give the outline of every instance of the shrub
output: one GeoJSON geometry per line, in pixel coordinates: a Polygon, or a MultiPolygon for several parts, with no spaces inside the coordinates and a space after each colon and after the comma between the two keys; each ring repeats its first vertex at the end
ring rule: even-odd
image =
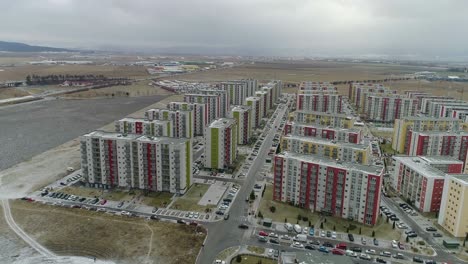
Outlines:
{"type": "Polygon", "coordinates": [[[271,206],[270,209],[270,210],[273,214],[274,212],[275,214],[276,208],[275,206],[271,206]]]}
{"type": "Polygon", "coordinates": [[[237,263],[240,263],[242,261],[242,257],[239,255],[237,255],[236,260],[237,263]]]}
{"type": "Polygon", "coordinates": [[[302,219],[303,221],[307,222],[308,221],[308,217],[303,216],[302,219]]]}
{"type": "Polygon", "coordinates": [[[417,244],[423,246],[425,245],[425,242],[423,241],[418,241],[417,244]]]}

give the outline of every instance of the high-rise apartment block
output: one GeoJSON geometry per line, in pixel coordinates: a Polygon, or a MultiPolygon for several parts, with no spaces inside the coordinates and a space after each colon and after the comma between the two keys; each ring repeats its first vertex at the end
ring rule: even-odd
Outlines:
{"type": "Polygon", "coordinates": [[[237,106],[233,106],[231,110],[231,118],[235,119],[237,123],[237,141],[239,145],[245,145],[249,144],[249,142],[251,135],[252,130],[251,125],[252,127],[251,116],[251,107],[249,106],[239,105],[237,106]]]}
{"type": "Polygon", "coordinates": [[[225,118],[221,118],[212,122],[209,127],[206,128],[205,135],[205,151],[204,164],[206,168],[216,169],[220,169],[222,170],[227,169],[233,165],[237,157],[237,124],[235,119],[225,118]]]}
{"type": "Polygon", "coordinates": [[[115,121],[115,131],[119,133],[126,134],[135,134],[151,136],[156,137],[173,137],[172,122],[168,120],[154,120],[150,121],[145,119],[135,118],[131,118],[127,117],[117,121],[115,121]]]}
{"type": "Polygon", "coordinates": [[[171,110],[192,110],[194,113],[194,132],[195,136],[203,136],[204,134],[205,127],[209,124],[208,121],[208,107],[206,104],[202,103],[196,103],[176,102],[171,102],[166,106],[171,110]]]}
{"type": "Polygon", "coordinates": [[[342,142],[358,144],[361,142],[362,134],[361,129],[355,128],[349,129],[325,126],[313,124],[300,123],[296,122],[287,122],[284,127],[284,135],[292,135],[310,137],[315,137],[342,142]]]}
{"type": "Polygon", "coordinates": [[[171,127],[172,131],[172,135],[177,138],[193,138],[195,129],[194,126],[194,110],[180,110],[158,109],[150,109],[145,112],[145,118],[150,121],[155,120],[160,120],[165,121],[167,120],[172,122],[171,127]]]}

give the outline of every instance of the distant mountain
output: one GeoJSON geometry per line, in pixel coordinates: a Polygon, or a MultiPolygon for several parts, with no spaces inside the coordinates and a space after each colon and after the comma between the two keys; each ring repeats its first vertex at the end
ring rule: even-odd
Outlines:
{"type": "Polygon", "coordinates": [[[73,51],[73,50],[61,48],[57,48],[41,46],[34,46],[22,43],[0,41],[0,51],[17,52],[69,52],[73,51]]]}

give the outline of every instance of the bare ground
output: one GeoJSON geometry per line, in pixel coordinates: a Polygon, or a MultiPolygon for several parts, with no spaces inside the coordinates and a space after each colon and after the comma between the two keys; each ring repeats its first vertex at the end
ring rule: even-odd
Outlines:
{"type": "Polygon", "coordinates": [[[70,256],[97,257],[98,259],[111,260],[117,263],[193,263],[206,235],[195,233],[194,227],[164,222],[157,222],[140,219],[111,215],[79,209],[73,209],[44,205],[22,201],[13,201],[12,206],[12,213],[18,224],[41,244],[59,255],[70,256]]]}
{"type": "Polygon", "coordinates": [[[0,88],[0,100],[2,99],[6,99],[20,97],[26,96],[31,94],[24,91],[20,90],[16,88],[0,88]]]}

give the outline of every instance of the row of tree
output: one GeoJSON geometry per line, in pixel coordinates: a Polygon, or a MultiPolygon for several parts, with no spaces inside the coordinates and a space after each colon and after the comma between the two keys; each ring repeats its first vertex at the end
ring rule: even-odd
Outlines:
{"type": "Polygon", "coordinates": [[[42,75],[44,76],[34,74],[26,76],[26,83],[29,85],[49,85],[60,84],[66,81],[92,82],[94,83],[106,81],[119,81],[128,80],[128,78],[114,77],[107,77],[103,75],[95,75],[91,74],[75,75],[68,74],[62,75],[63,74],[56,75],[58,74],[42,75]]]}

